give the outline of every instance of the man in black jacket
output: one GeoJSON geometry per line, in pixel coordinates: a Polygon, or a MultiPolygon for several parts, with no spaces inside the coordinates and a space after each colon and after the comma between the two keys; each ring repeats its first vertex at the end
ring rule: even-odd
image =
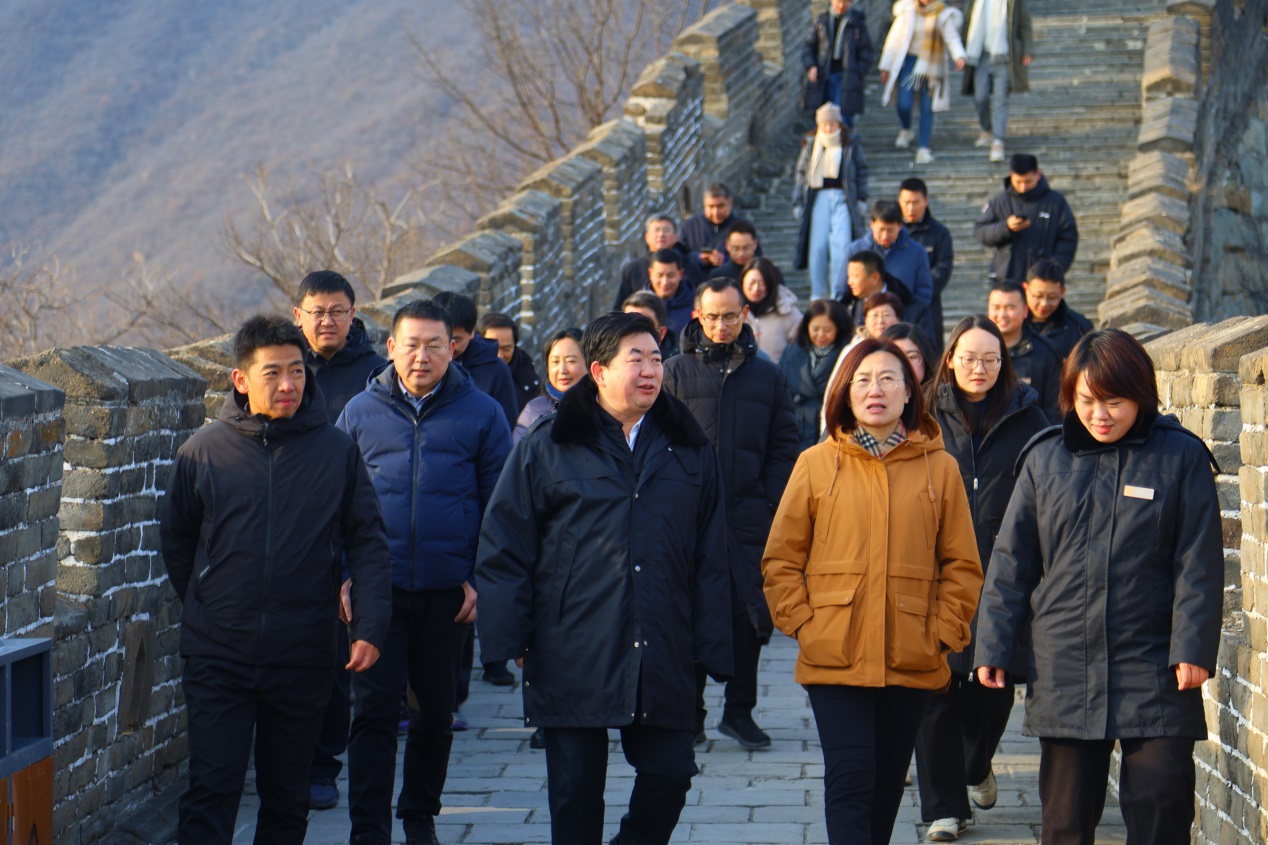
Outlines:
{"type": "Polygon", "coordinates": [[[477,332],[486,339],[496,343],[498,357],[510,368],[516,391],[518,408],[521,412],[531,399],[539,395],[541,387],[541,381],[536,371],[531,358],[519,345],[519,327],[515,320],[508,315],[497,312],[486,312],[477,323],[477,332]]]}
{"type": "Polygon", "coordinates": [[[722,265],[713,269],[708,277],[713,278],[724,276],[740,282],[743,270],[754,257],[761,253],[756,228],[747,220],[736,220],[731,226],[725,241],[726,259],[722,265]]]}
{"type": "Polygon", "coordinates": [[[609,727],[619,727],[625,756],[637,771],[629,808],[612,843],[668,843],[697,770],[692,747],[696,664],[717,677],[732,673],[727,536],[718,461],[698,423],[680,402],[661,390],[662,366],[651,323],[642,315],[611,313],[590,322],[581,341],[590,374],[565,392],[556,413],[540,418],[514,448],[495,489],[482,526],[475,574],[485,656],[522,661],[525,723],[544,728],[552,838],[554,845],[594,845],[602,840],[609,727]]]}
{"type": "Polygon", "coordinates": [[[974,237],[985,246],[996,250],[990,266],[994,279],[1021,283],[1030,265],[1042,258],[1053,258],[1068,272],[1076,255],[1079,238],[1075,216],[1061,193],[1050,188],[1033,155],[1019,154],[1011,157],[1009,175],[1004,181],[1004,189],[983,206],[974,228],[974,237]]]}
{"type": "Polygon", "coordinates": [[[852,0],[830,0],[827,11],[816,19],[803,45],[803,62],[806,69],[806,87],[803,107],[812,113],[827,101],[839,105],[845,126],[853,128],[855,115],[864,112],[864,82],[874,60],[874,50],[863,11],[852,8],[852,0]]]}
{"type": "Polygon", "coordinates": [[[930,313],[929,322],[935,330],[934,335],[929,338],[936,351],[941,352],[943,348],[943,317],[941,295],[949,284],[954,265],[954,251],[952,237],[947,227],[935,219],[928,208],[928,191],[925,181],[912,176],[900,184],[898,201],[909,237],[926,250],[933,284],[933,293],[929,308],[930,313]]]}
{"type": "Polygon", "coordinates": [[[1063,362],[1083,335],[1092,330],[1092,323],[1080,313],[1069,308],[1064,298],[1066,291],[1064,270],[1058,261],[1050,259],[1042,259],[1031,266],[1027,274],[1027,279],[1023,285],[1029,315],[1026,322],[1031,332],[1049,342],[1063,362]]]}
{"type": "Polygon", "coordinates": [[[1052,424],[1059,424],[1062,420],[1059,404],[1059,397],[1062,362],[1053,348],[1048,342],[1029,331],[1026,326],[1027,311],[1023,287],[1013,282],[997,282],[991,289],[988,300],[988,317],[999,329],[1007,345],[1012,365],[1018,379],[1034,388],[1039,395],[1039,405],[1052,424]]]}
{"type": "MultiPolygon", "coordinates": [[[[699,263],[703,274],[707,276],[714,268],[722,266],[728,260],[724,250],[728,234],[735,223],[743,219],[733,213],[734,198],[725,184],[719,182],[709,185],[705,190],[702,214],[692,216],[683,223],[679,241],[699,263]]],[[[759,247],[756,255],[762,255],[759,247]]]]}
{"type": "MultiPolygon", "coordinates": [[[[753,332],[744,322],[748,310],[736,281],[720,277],[706,281],[697,293],[695,317],[683,332],[683,352],[665,365],[665,389],[691,409],[717,450],[726,489],[733,585],[732,634],[735,651],[735,678],[726,685],[724,711],[717,730],[748,748],[769,747],[770,739],[753,720],[752,713],[757,701],[757,672],[761,646],[768,641],[773,627],[762,591],[760,564],[773,516],[799,452],[800,437],[787,380],[776,363],[759,358],[753,332]]],[[[698,671],[697,740],[702,741],[706,713],[703,701],[706,673],[698,671]]]]}
{"type": "MultiPolygon", "coordinates": [[[[333,424],[351,397],[364,390],[370,375],[387,361],[375,351],[355,313],[355,292],[345,277],[333,271],[324,270],[311,273],[302,280],[297,293],[293,314],[304,335],[308,348],[305,358],[325,401],[328,421],[333,424]]],[[[347,671],[337,668],[312,767],[310,795],[310,808],[320,810],[336,807],[339,796],[336,781],[342,767],[339,757],[346,750],[350,720],[350,677],[347,671]]],[[[347,636],[337,638],[338,665],[346,664],[349,658],[347,636]]]]}
{"type": "Polygon", "coordinates": [[[674,249],[682,255],[684,279],[693,290],[704,276],[697,257],[693,256],[683,243],[679,241],[676,225],[673,219],[667,215],[657,214],[647,220],[644,240],[648,250],[643,255],[625,262],[621,270],[621,278],[612,310],[621,310],[622,305],[630,295],[649,288],[649,272],[653,254],[663,249],[674,249]]]}
{"type": "Polygon", "coordinates": [[[160,522],[162,548],[169,579],[183,604],[179,650],[186,661],[182,681],[188,713],[189,785],[180,801],[178,841],[183,845],[231,842],[253,737],[260,805],[256,837],[259,842],[302,844],[308,824],[310,766],[331,688],[341,616],[350,623],[351,656],[345,668],[361,673],[374,664],[385,641],[391,612],[388,555],[384,527],[368,472],[352,439],[329,423],[323,399],[304,368],[304,335],[281,317],[256,317],[244,323],[234,340],[233,391],[216,422],[200,430],[181,447],[174,462],[160,522]],[[344,558],[351,580],[339,587],[344,558]]]}
{"type": "Polygon", "coordinates": [[[455,350],[453,361],[458,363],[470,374],[478,389],[498,402],[507,417],[508,427],[513,429],[519,412],[515,386],[509,367],[498,356],[496,344],[483,338],[475,333],[478,314],[474,300],[465,295],[444,291],[437,294],[431,301],[447,310],[452,320],[452,328],[455,350]]]}

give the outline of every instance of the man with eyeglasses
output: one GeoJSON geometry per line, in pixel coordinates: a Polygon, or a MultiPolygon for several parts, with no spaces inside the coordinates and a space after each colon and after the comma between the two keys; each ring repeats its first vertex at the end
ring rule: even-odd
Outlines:
{"type": "Polygon", "coordinates": [[[387,528],[392,574],[392,617],[382,658],[373,669],[354,677],[355,705],[348,750],[351,845],[388,845],[392,840],[391,810],[401,688],[407,680],[413,694],[411,718],[405,746],[404,773],[396,814],[403,821],[407,845],[437,842],[434,826],[449,760],[458,659],[467,624],[475,621],[476,593],[471,583],[476,545],[482,517],[510,448],[510,431],[498,402],[477,389],[471,377],[461,366],[451,366],[455,346],[449,312],[431,300],[415,300],[396,312],[387,348],[392,363],[375,375],[366,391],[350,400],[337,424],[356,441],[370,473],[387,528]]]}
{"type": "MultiPolygon", "coordinates": [[[[305,359],[324,398],[329,422],[334,424],[350,398],[365,389],[370,375],[388,362],[375,351],[359,319],[355,318],[355,292],[345,277],[335,271],[323,270],[308,274],[300,283],[293,312],[296,323],[301,329],[308,344],[305,359]]],[[[349,729],[350,673],[337,667],[312,766],[310,782],[310,809],[321,810],[336,807],[339,797],[336,781],[343,765],[338,757],[346,750],[349,729]]],[[[349,646],[345,631],[337,640],[338,667],[347,663],[349,646]]]]}
{"type": "MultiPolygon", "coordinates": [[[[762,590],[760,563],[775,511],[799,452],[800,438],[789,387],[779,366],[759,356],[754,334],[745,321],[748,312],[738,282],[725,276],[706,280],[697,291],[694,316],[682,333],[682,353],[664,364],[664,388],[690,408],[717,451],[723,473],[727,518],[731,536],[732,600],[732,634],[735,662],[735,676],[726,684],[724,711],[717,730],[749,749],[770,747],[770,738],[754,721],[752,712],[757,702],[757,672],[761,646],[769,641],[773,628],[762,590]]],[[[696,743],[704,742],[704,691],[708,675],[698,666],[696,743]]]]}
{"type": "Polygon", "coordinates": [[[1066,292],[1065,271],[1060,263],[1052,259],[1042,259],[1031,266],[1027,274],[1027,281],[1023,284],[1028,312],[1027,327],[1034,334],[1048,341],[1063,362],[1082,336],[1093,329],[1091,322],[1080,313],[1069,308],[1064,298],[1066,292]]]}
{"type": "Polygon", "coordinates": [[[999,329],[1004,338],[1015,373],[1020,381],[1027,383],[1039,393],[1039,406],[1053,424],[1059,424],[1062,418],[1059,406],[1059,396],[1062,362],[1054,349],[1047,341],[1028,330],[1026,324],[1027,310],[1025,294],[1022,286],[1014,282],[997,282],[992,286],[988,299],[988,317],[999,329]]]}

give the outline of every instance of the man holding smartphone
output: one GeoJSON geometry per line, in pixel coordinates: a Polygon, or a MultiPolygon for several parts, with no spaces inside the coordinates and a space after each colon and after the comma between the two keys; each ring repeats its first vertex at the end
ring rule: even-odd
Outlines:
{"type": "Polygon", "coordinates": [[[985,246],[996,249],[991,265],[991,276],[998,281],[1024,282],[1028,268],[1038,260],[1047,258],[1057,261],[1064,271],[1069,271],[1078,248],[1078,229],[1073,213],[1062,194],[1050,188],[1034,155],[1018,154],[1010,159],[1009,173],[1000,192],[984,205],[974,228],[975,238],[985,246]]]}

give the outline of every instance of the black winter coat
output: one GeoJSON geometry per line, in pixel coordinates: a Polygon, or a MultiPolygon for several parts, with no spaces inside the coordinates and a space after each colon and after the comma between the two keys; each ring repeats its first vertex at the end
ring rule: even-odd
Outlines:
{"type": "Polygon", "coordinates": [[[503,410],[509,430],[514,427],[520,408],[516,389],[510,368],[497,356],[497,344],[478,335],[473,335],[463,355],[453,358],[471,376],[477,389],[494,399],[503,410]]]}
{"type": "MultiPolygon", "coordinates": [[[[717,250],[726,255],[725,244],[731,228],[735,222],[744,219],[733,213],[723,223],[715,225],[702,214],[694,215],[683,222],[678,241],[697,262],[701,252],[717,250]]],[[[702,274],[707,276],[707,272],[711,267],[702,266],[702,274]]],[[[761,257],[762,251],[759,243],[756,255],[761,257]]]]}
{"type": "Polygon", "coordinates": [[[259,666],[335,667],[339,592],[344,554],[352,579],[353,618],[350,637],[383,648],[392,611],[388,549],[377,497],[357,447],[350,437],[330,424],[316,383],[308,378],[299,410],[288,420],[270,420],[244,411],[246,397],[233,390],[217,421],[199,430],[178,450],[162,507],[160,534],[166,571],[182,604],[180,654],[216,658],[259,666]]]}
{"type": "MultiPolygon", "coordinates": [[[[846,43],[842,53],[841,110],[845,115],[862,114],[865,107],[865,79],[875,60],[875,52],[862,9],[852,8],[844,16],[844,36],[846,43]]],[[[807,80],[803,108],[814,111],[827,101],[828,81],[836,33],[830,23],[830,14],[826,12],[816,19],[803,45],[802,53],[804,68],[807,73],[813,66],[818,68],[817,81],[812,83],[807,80]]]]}
{"type": "Polygon", "coordinates": [[[798,343],[789,343],[781,354],[779,365],[787,381],[793,402],[799,437],[799,450],[803,451],[819,442],[820,436],[820,420],[827,384],[840,353],[846,344],[844,340],[835,344],[812,374],[810,351],[798,343]]]}
{"type": "MultiPolygon", "coordinates": [[[[624,302],[634,292],[650,289],[650,281],[649,270],[651,262],[650,252],[628,261],[621,267],[621,276],[612,310],[621,311],[624,302]]],[[[683,283],[688,284],[694,289],[705,276],[697,257],[690,252],[680,241],[673,248],[681,254],[683,259],[683,283]]]]}
{"type": "Polygon", "coordinates": [[[1058,306],[1056,311],[1045,322],[1038,322],[1028,318],[1026,325],[1033,334],[1050,343],[1062,364],[1082,336],[1092,330],[1092,324],[1085,316],[1069,308],[1064,299],[1058,306]]]}
{"type": "MultiPolygon", "coordinates": [[[[957,406],[952,385],[942,384],[936,397],[935,416],[942,430],[946,451],[957,459],[968,497],[979,553],[984,569],[988,568],[992,550],[1014,488],[1016,464],[1026,444],[1038,433],[1048,427],[1048,420],[1038,406],[1038,394],[1026,384],[1019,385],[1005,414],[980,439],[980,446],[975,450],[968,422],[957,406]]],[[[948,656],[948,664],[954,674],[969,675],[974,665],[972,660],[978,622],[976,615],[972,623],[973,637],[965,650],[948,656]]],[[[1015,675],[1025,676],[1029,650],[1022,648],[1009,668],[1015,675]]]]}
{"type": "Polygon", "coordinates": [[[664,364],[664,390],[686,404],[717,449],[726,493],[726,513],[733,545],[730,556],[738,599],[749,608],[755,628],[765,637],[773,630],[762,588],[760,565],[774,515],[799,453],[800,440],[787,380],[777,364],[757,357],[757,345],[750,326],[744,325],[736,342],[721,347],[706,340],[698,319],[692,319],[683,333],[683,353],[664,364]]]}
{"type": "Polygon", "coordinates": [[[1004,189],[984,205],[974,227],[974,237],[985,246],[996,250],[991,263],[991,271],[998,280],[1022,283],[1030,266],[1041,258],[1054,258],[1068,271],[1076,255],[1079,238],[1075,217],[1063,195],[1049,187],[1046,177],[1042,177],[1035,188],[1022,194],[1015,192],[1008,178],[1004,179],[1004,189]],[[1029,227],[1017,233],[1009,232],[1006,220],[1011,215],[1026,216],[1030,222],[1029,227]]]}
{"type": "Polygon", "coordinates": [[[495,490],[481,532],[476,569],[482,657],[488,663],[524,656],[524,712],[527,725],[551,727],[609,727],[636,723],[683,731],[695,727],[696,663],[718,678],[732,675],[731,591],[727,557],[726,523],[717,458],[702,429],[682,404],[663,391],[644,419],[632,452],[617,421],[598,408],[596,388],[587,376],[565,393],[556,412],[540,419],[516,445],[495,490]]]}
{"type": "Polygon", "coordinates": [[[933,285],[933,294],[929,308],[929,321],[936,330],[930,340],[938,353],[944,349],[943,331],[944,323],[941,296],[949,284],[954,265],[954,254],[953,239],[948,228],[933,217],[931,212],[927,211],[924,217],[920,222],[905,225],[910,238],[924,248],[928,257],[933,285]]]}
{"type": "Polygon", "coordinates": [[[338,351],[328,360],[310,350],[304,355],[324,398],[329,423],[333,424],[351,398],[366,389],[369,379],[387,360],[378,354],[370,341],[359,318],[354,318],[344,347],[338,351]]]}
{"type": "Polygon", "coordinates": [[[1179,690],[1174,667],[1183,661],[1214,671],[1221,631],[1224,565],[1220,510],[1212,470],[1213,460],[1204,443],[1169,416],[1145,418],[1114,445],[1097,443],[1072,412],[1060,428],[1049,428],[1028,445],[983,588],[975,665],[1010,666],[1019,634],[1029,618],[1036,664],[1028,682],[1025,733],[1035,736],[1089,740],[1169,736],[1203,739],[1207,736],[1201,689],[1179,690]]]}
{"type": "Polygon", "coordinates": [[[1035,389],[1039,397],[1039,406],[1052,424],[1059,424],[1062,419],[1059,404],[1060,382],[1063,362],[1052,347],[1043,339],[1037,337],[1027,329],[1023,329],[1023,336],[1017,345],[1009,349],[1012,366],[1019,380],[1035,389]]]}
{"type": "Polygon", "coordinates": [[[518,412],[522,412],[529,402],[541,393],[541,382],[530,357],[523,349],[517,346],[514,351],[509,367],[516,390],[518,412]]]}

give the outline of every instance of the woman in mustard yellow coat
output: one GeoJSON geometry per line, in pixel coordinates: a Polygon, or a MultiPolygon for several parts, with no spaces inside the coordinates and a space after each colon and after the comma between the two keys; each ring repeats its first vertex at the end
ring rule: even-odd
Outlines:
{"type": "Polygon", "coordinates": [[[946,654],[966,647],[983,579],[967,498],[957,462],[944,449],[940,428],[924,410],[919,383],[906,357],[894,344],[867,338],[854,347],[843,362],[841,385],[827,407],[830,438],[801,454],[779,506],[763,559],[765,592],[776,627],[798,640],[800,651],[794,676],[807,690],[818,727],[825,763],[825,806],[829,843],[889,842],[926,697],[950,682],[946,654]]]}

